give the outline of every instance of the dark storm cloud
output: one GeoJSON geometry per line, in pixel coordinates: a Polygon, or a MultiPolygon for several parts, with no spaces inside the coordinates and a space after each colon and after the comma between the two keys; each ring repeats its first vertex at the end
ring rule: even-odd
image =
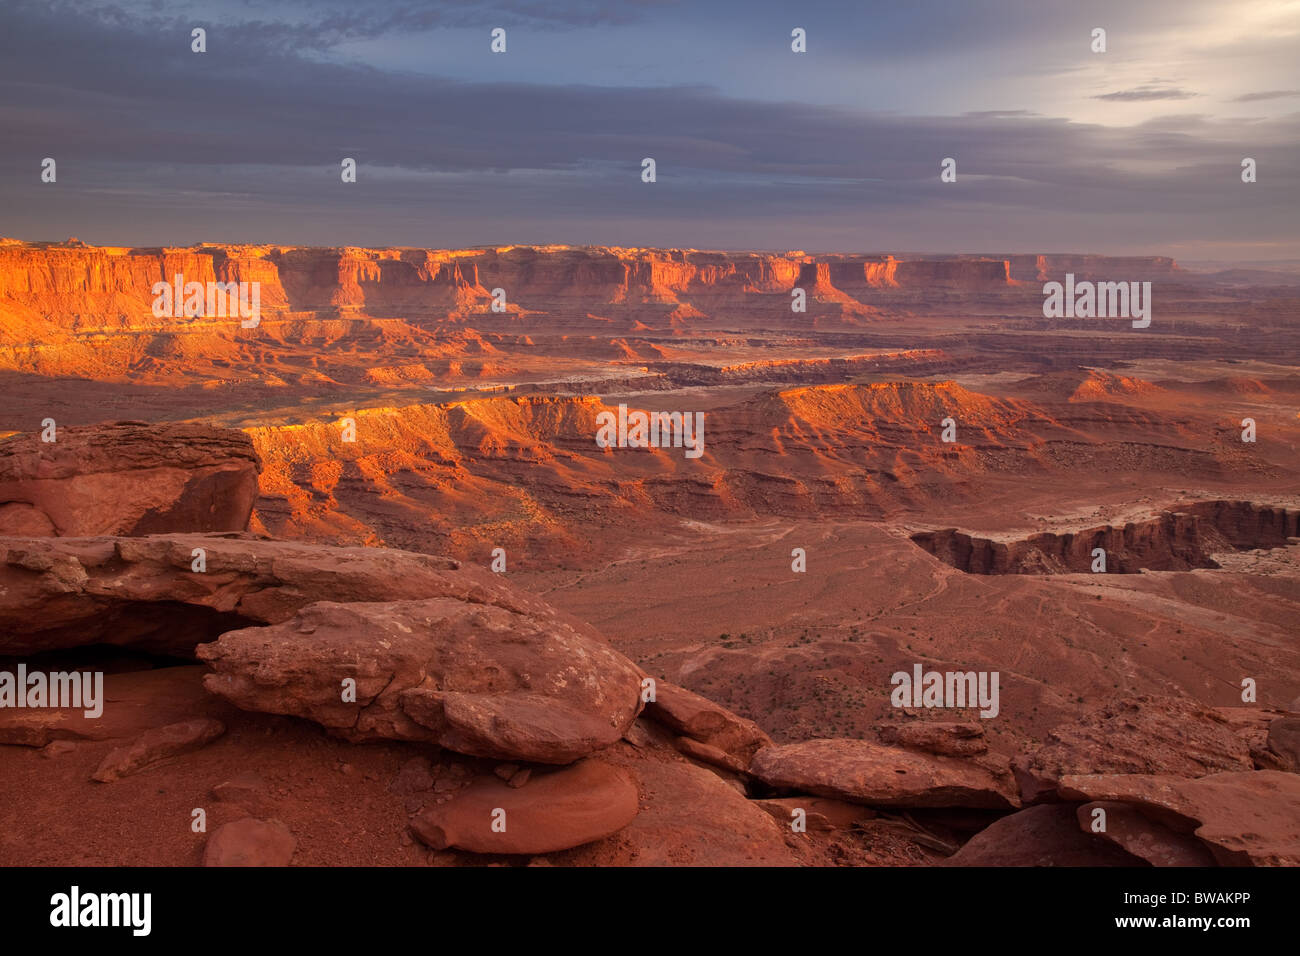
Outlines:
{"type": "MultiPolygon", "coordinates": [[[[1293,236],[1294,191],[1278,193],[1296,174],[1297,117],[1265,124],[1182,116],[1121,128],[1074,123],[1022,110],[989,110],[958,116],[917,116],[722,95],[710,86],[629,87],[474,81],[388,71],[313,55],[325,36],[365,26],[344,8],[305,41],[282,21],[213,23],[204,56],[189,52],[189,19],[150,22],[106,7],[89,16],[71,7],[18,3],[6,7],[0,25],[0,121],[7,134],[0,150],[0,234],[132,244],[209,240],[411,245],[554,241],[779,248],[997,246],[1095,249],[1186,234],[1206,222],[1228,240],[1293,236]],[[1258,160],[1262,180],[1243,193],[1236,166],[1245,154],[1258,160]],[[46,155],[59,160],[58,185],[39,183],[39,162],[46,155]],[[360,165],[358,184],[340,184],[339,160],[354,156],[360,165]],[[940,160],[957,159],[959,183],[939,183],[940,160]],[[641,160],[648,155],[658,162],[658,183],[640,182],[641,160]]],[[[653,16],[655,5],[515,4],[495,11],[536,18],[653,16]]],[[[417,27],[428,17],[469,16],[460,6],[409,4],[382,9],[383,31],[417,27]]]]}

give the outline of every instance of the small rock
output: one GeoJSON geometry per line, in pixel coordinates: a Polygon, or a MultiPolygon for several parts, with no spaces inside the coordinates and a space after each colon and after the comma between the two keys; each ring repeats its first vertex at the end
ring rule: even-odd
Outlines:
{"type": "Polygon", "coordinates": [[[676,748],[683,754],[711,765],[738,774],[746,775],[748,771],[748,763],[721,749],[686,736],[679,736],[673,741],[676,748]]]}
{"type": "Polygon", "coordinates": [[[296,839],[283,824],[277,821],[262,821],[249,817],[221,826],[209,838],[204,850],[203,865],[218,867],[257,866],[288,866],[296,845],[296,839]]]}
{"type": "Polygon", "coordinates": [[[240,798],[253,794],[260,794],[265,790],[265,784],[261,777],[251,772],[245,772],[238,775],[213,787],[211,792],[219,800],[227,802],[237,802],[240,798]]]}
{"type": "Polygon", "coordinates": [[[76,744],[71,741],[65,740],[55,740],[41,748],[40,752],[41,756],[48,759],[72,752],[77,749],[76,744]]]}
{"type": "Polygon", "coordinates": [[[759,749],[772,745],[770,737],[754,722],[735,714],[705,697],[665,681],[656,681],[656,700],[645,705],[644,716],[670,728],[678,734],[712,746],[736,757],[746,764],[759,749]]]}
{"type": "Polygon", "coordinates": [[[106,756],[92,776],[93,781],[111,782],[161,760],[199,749],[225,732],[224,724],[216,720],[204,718],[182,722],[147,731],[127,746],[114,749],[106,756]]]}
{"type": "Polygon", "coordinates": [[[1034,766],[1032,754],[1019,754],[1009,763],[1023,804],[1027,806],[1039,803],[1056,801],[1056,778],[1034,766]]]}
{"type": "Polygon", "coordinates": [[[517,764],[505,763],[497,765],[493,770],[496,776],[503,780],[509,780],[514,774],[518,772],[520,768],[517,764]]]}
{"type": "Polygon", "coordinates": [[[396,776],[390,784],[388,789],[392,792],[400,794],[412,794],[430,790],[434,784],[434,776],[431,762],[426,757],[415,757],[403,763],[396,776]]]}
{"type": "Polygon", "coordinates": [[[655,742],[654,737],[643,720],[637,719],[624,733],[623,740],[640,750],[653,749],[655,742]]]}
{"type": "Polygon", "coordinates": [[[213,787],[212,794],[219,802],[235,804],[254,814],[269,815],[274,809],[273,802],[266,793],[264,781],[255,773],[243,773],[213,787]]]}
{"type": "Polygon", "coordinates": [[[508,781],[509,786],[517,789],[522,787],[528,782],[531,777],[532,771],[528,768],[522,768],[512,775],[508,781]]]}

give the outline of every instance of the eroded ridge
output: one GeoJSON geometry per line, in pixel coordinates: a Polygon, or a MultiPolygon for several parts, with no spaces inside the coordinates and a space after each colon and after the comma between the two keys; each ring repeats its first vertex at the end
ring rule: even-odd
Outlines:
{"type": "Polygon", "coordinates": [[[1120,525],[1104,525],[1070,533],[1039,533],[1017,540],[1002,541],[968,534],[953,528],[911,534],[912,542],[962,572],[977,574],[1053,574],[1095,571],[1098,549],[1104,551],[1105,571],[1129,574],[1145,570],[1170,571],[1221,567],[1212,555],[1228,552],[1283,547],[1299,535],[1300,511],[1237,500],[1208,500],[1174,506],[1149,519],[1120,525]]]}

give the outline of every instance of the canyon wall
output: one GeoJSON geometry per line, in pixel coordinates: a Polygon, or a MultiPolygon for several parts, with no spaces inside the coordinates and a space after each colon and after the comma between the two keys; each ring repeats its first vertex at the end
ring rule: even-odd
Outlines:
{"type": "Polygon", "coordinates": [[[1077,279],[1092,279],[1102,281],[1153,281],[1178,275],[1183,272],[1172,258],[1160,256],[1140,257],[1112,257],[1077,254],[1054,254],[1038,255],[1017,254],[1006,257],[1010,278],[1017,281],[1038,282],[1063,279],[1066,273],[1073,273],[1077,279]]]}
{"type": "Polygon", "coordinates": [[[1167,274],[1175,267],[1169,259],[1110,259],[1094,256],[960,256],[826,255],[552,246],[455,250],[328,248],[203,244],[185,248],[90,247],[73,240],[59,244],[0,240],[0,344],[28,343],[57,330],[78,333],[167,328],[204,322],[202,317],[153,316],[154,284],[182,275],[185,282],[259,282],[262,315],[356,312],[381,317],[446,317],[489,313],[493,288],[506,289],[508,316],[533,310],[658,309],[686,316],[728,309],[767,311],[793,324],[788,295],[797,285],[826,308],[861,317],[894,294],[913,295],[931,290],[994,291],[1066,270],[1116,279],[1167,274]]]}

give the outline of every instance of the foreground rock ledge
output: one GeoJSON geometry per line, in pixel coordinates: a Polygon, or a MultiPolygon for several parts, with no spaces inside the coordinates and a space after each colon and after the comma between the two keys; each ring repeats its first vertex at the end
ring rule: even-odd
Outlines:
{"type": "Polygon", "coordinates": [[[750,766],[750,773],[772,787],[803,792],[877,806],[928,807],[959,807],[997,809],[1014,808],[1020,805],[1010,772],[999,773],[973,762],[942,756],[917,753],[864,740],[848,739],[819,739],[758,750],[750,766]]]}
{"type": "Polygon", "coordinates": [[[539,619],[553,619],[596,640],[601,640],[592,628],[501,582],[499,575],[448,558],[382,548],[334,547],[257,539],[246,535],[165,534],[144,537],[42,538],[0,538],[0,654],[15,655],[100,643],[135,646],[149,652],[188,656],[197,644],[239,627],[284,622],[305,606],[319,601],[378,602],[446,597],[469,603],[498,606],[539,619]],[[194,570],[196,549],[204,555],[205,571],[194,570]]]}
{"type": "Polygon", "coordinates": [[[360,604],[316,603],[281,625],[231,631],[196,652],[214,668],[204,685],[243,709],[305,717],[352,741],[387,739],[425,741],[468,755],[554,764],[569,763],[619,740],[639,713],[641,671],[616,651],[558,621],[537,618],[500,608],[438,598],[425,601],[360,604]],[[343,701],[343,680],[356,680],[356,702],[343,701]]]}
{"type": "Polygon", "coordinates": [[[1190,833],[1206,845],[1221,866],[1300,866],[1300,775],[1281,771],[1261,770],[1219,773],[1197,779],[1155,775],[1079,775],[1063,777],[1060,784],[1061,796],[1069,800],[1118,801],[1136,806],[1144,815],[1177,832],[1190,833]]]}
{"type": "Polygon", "coordinates": [[[978,833],[945,862],[945,866],[1006,867],[1040,867],[1055,866],[1088,867],[1114,866],[1135,867],[1144,865],[1142,860],[1114,844],[1080,829],[1073,805],[1048,804],[1031,807],[1002,818],[978,833]]]}

